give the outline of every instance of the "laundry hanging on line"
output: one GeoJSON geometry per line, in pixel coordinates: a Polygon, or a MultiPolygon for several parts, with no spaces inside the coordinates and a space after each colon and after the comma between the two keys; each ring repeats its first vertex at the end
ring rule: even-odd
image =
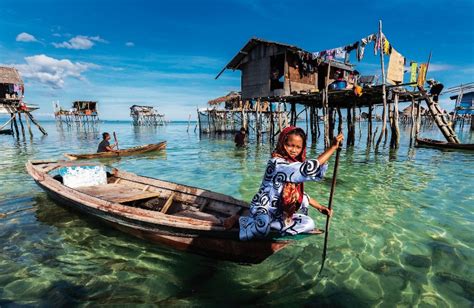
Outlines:
{"type": "Polygon", "coordinates": [[[411,67],[410,76],[410,83],[414,83],[417,82],[417,70],[418,64],[415,62],[411,62],[410,67],[411,67]]]}
{"type": "Polygon", "coordinates": [[[387,81],[393,84],[402,83],[403,83],[404,71],[405,62],[405,58],[399,53],[394,49],[392,49],[389,60],[389,63],[387,73],[387,81]]]}

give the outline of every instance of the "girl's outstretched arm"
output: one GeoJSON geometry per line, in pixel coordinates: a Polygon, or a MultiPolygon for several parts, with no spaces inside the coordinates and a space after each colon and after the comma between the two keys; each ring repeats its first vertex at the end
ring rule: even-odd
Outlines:
{"type": "Polygon", "coordinates": [[[339,135],[335,137],[333,141],[331,146],[317,158],[317,159],[321,165],[327,162],[331,156],[337,149],[342,141],[343,141],[344,137],[342,133],[339,134],[339,135]]]}
{"type": "Polygon", "coordinates": [[[320,204],[319,203],[319,202],[312,198],[309,198],[309,204],[316,209],[321,213],[330,216],[332,216],[333,212],[332,209],[327,208],[327,207],[320,204]]]}

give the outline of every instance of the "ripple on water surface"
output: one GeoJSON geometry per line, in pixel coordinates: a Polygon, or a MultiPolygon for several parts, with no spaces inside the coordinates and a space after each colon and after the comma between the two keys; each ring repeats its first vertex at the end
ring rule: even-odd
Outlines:
{"type": "MultiPolygon", "coordinates": [[[[0,305],[11,303],[43,305],[156,303],[178,306],[188,305],[253,304],[273,304],[284,305],[289,303],[326,304],[345,306],[402,306],[471,307],[474,300],[474,239],[472,235],[474,217],[472,187],[474,158],[471,153],[407,148],[408,140],[402,134],[401,149],[390,153],[385,147],[380,154],[365,151],[363,135],[354,149],[343,150],[334,205],[336,214],[332,220],[328,256],[323,274],[318,277],[323,237],[313,237],[302,240],[257,265],[251,266],[219,261],[150,244],[108,228],[99,222],[60,207],[46,196],[25,173],[24,164],[29,159],[61,158],[64,152],[77,153],[96,148],[101,131],[117,131],[121,147],[168,140],[167,151],[157,154],[101,161],[106,164],[145,175],[222,192],[249,201],[258,188],[271,148],[266,144],[252,144],[246,149],[234,149],[232,136],[213,138],[186,132],[186,124],[173,124],[163,128],[135,128],[127,123],[102,123],[99,132],[72,129],[57,129],[54,123],[46,123],[48,136],[25,141],[17,141],[9,136],[0,136],[0,206],[2,213],[13,213],[0,222],[1,253],[0,257],[0,305]]],[[[306,184],[305,188],[310,195],[325,205],[329,191],[331,171],[323,182],[306,184]]],[[[312,211],[318,227],[324,227],[324,217],[312,211]]],[[[464,141],[473,143],[471,134],[463,134],[464,141]]],[[[310,150],[310,156],[316,156],[322,146],[318,144],[318,151],[310,150]]],[[[436,132],[426,131],[426,136],[436,137],[436,132]]]]}

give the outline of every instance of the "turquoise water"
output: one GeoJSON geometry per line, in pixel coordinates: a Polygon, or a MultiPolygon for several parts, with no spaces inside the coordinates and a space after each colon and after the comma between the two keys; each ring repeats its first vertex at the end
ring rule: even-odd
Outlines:
{"type": "MultiPolygon", "coordinates": [[[[180,306],[187,305],[203,305],[298,304],[348,306],[373,306],[472,307],[474,300],[474,240],[473,153],[408,148],[407,129],[402,127],[401,147],[396,152],[383,147],[378,154],[366,150],[364,133],[356,135],[356,146],[351,149],[343,149],[334,204],[335,215],[331,222],[328,256],[323,274],[318,277],[324,237],[307,238],[275,254],[260,264],[250,266],[220,261],[151,244],[111,229],[98,222],[58,206],[41,191],[25,172],[24,165],[28,159],[61,158],[63,152],[95,151],[101,133],[74,129],[59,129],[53,122],[45,122],[49,136],[41,137],[37,131],[34,140],[17,140],[9,136],[0,136],[0,212],[4,213],[22,209],[28,209],[0,219],[0,306],[19,304],[47,305],[152,304],[180,306]]],[[[234,149],[232,136],[209,137],[186,131],[187,124],[177,124],[156,128],[136,128],[125,122],[100,123],[100,131],[117,131],[121,147],[168,140],[166,153],[104,161],[110,165],[144,175],[201,187],[249,200],[257,190],[271,149],[268,144],[257,144],[253,139],[247,149],[234,149]]],[[[330,174],[324,182],[306,185],[307,192],[323,204],[327,204],[330,182],[330,174]]],[[[427,128],[423,136],[441,138],[435,128],[427,128]]],[[[324,227],[325,217],[312,210],[319,227],[324,227]]],[[[460,137],[466,142],[474,142],[472,134],[466,129],[460,137]]],[[[309,156],[315,156],[322,150],[319,143],[309,156]]]]}

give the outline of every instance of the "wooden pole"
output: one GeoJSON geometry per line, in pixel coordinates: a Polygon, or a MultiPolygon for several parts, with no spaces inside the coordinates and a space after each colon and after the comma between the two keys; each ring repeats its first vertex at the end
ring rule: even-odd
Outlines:
{"type": "Polygon", "coordinates": [[[315,108],[316,107],[312,106],[310,108],[310,124],[312,147],[315,147],[316,145],[317,136],[316,135],[315,117],[315,108]]]}
{"type": "Polygon", "coordinates": [[[399,147],[400,138],[399,123],[399,94],[397,91],[394,95],[393,111],[392,118],[392,124],[393,126],[391,140],[391,145],[390,143],[391,148],[395,149],[399,147]]]}
{"type": "Polygon", "coordinates": [[[25,114],[30,118],[31,122],[37,126],[39,130],[44,134],[42,135],[47,135],[47,133],[45,129],[40,125],[28,111],[25,111],[25,114]]]}
{"type": "Polygon", "coordinates": [[[418,104],[416,119],[416,123],[415,136],[415,140],[416,138],[417,140],[420,129],[421,123],[421,99],[420,101],[419,99],[418,104]]]}
{"type": "Polygon", "coordinates": [[[415,100],[413,96],[412,97],[411,112],[410,117],[411,115],[411,122],[410,137],[410,141],[409,145],[410,147],[414,144],[413,140],[414,138],[415,120],[415,109],[414,111],[415,105],[415,100]]]}
{"type": "Polygon", "coordinates": [[[117,137],[115,131],[113,133],[114,140],[116,145],[116,149],[119,150],[119,146],[117,137]]]}
{"type": "Polygon", "coordinates": [[[383,49],[382,34],[383,36],[382,29],[382,22],[383,21],[379,20],[379,34],[378,32],[380,43],[380,47],[379,49],[380,53],[380,57],[382,84],[382,98],[383,102],[382,123],[382,128],[378,139],[376,145],[377,149],[386,131],[386,122],[387,114],[386,116],[387,106],[386,94],[385,79],[384,58],[383,49]]]}
{"type": "Polygon", "coordinates": [[[371,144],[372,138],[372,113],[373,107],[372,109],[372,104],[369,104],[368,111],[368,129],[367,144],[371,144]]]}
{"type": "Polygon", "coordinates": [[[18,117],[22,133],[23,138],[25,138],[25,131],[21,116],[21,114],[22,113],[18,112],[18,117]]]}
{"type": "Polygon", "coordinates": [[[192,114],[189,114],[188,121],[187,132],[189,132],[190,123],[191,115],[192,114]]]}
{"type": "MultiPolygon", "coordinates": [[[[13,124],[12,123],[13,117],[11,117],[7,122],[0,127],[0,131],[1,130],[9,124],[11,124],[11,128],[13,124]]],[[[13,116],[16,117],[16,114],[13,116]]],[[[13,131],[13,128],[12,129],[13,131]]]]}
{"type": "MultiPolygon", "coordinates": [[[[328,209],[331,210],[333,203],[333,199],[335,192],[337,176],[338,167],[340,158],[341,146],[339,146],[336,153],[335,163],[334,168],[329,199],[328,205],[328,209]]],[[[325,233],[321,267],[318,276],[322,271],[323,270],[327,254],[327,250],[328,240],[329,236],[330,216],[327,216],[326,220],[325,233]]],[[[338,108],[339,119],[339,123],[342,123],[342,114],[338,108]]],[[[339,127],[340,128],[339,133],[343,132],[342,131],[342,124],[340,124],[339,127]]]]}
{"type": "Polygon", "coordinates": [[[13,117],[13,122],[16,135],[17,138],[19,138],[19,131],[16,119],[17,118],[12,115],[14,114],[11,114],[12,119],[13,117]]]}

